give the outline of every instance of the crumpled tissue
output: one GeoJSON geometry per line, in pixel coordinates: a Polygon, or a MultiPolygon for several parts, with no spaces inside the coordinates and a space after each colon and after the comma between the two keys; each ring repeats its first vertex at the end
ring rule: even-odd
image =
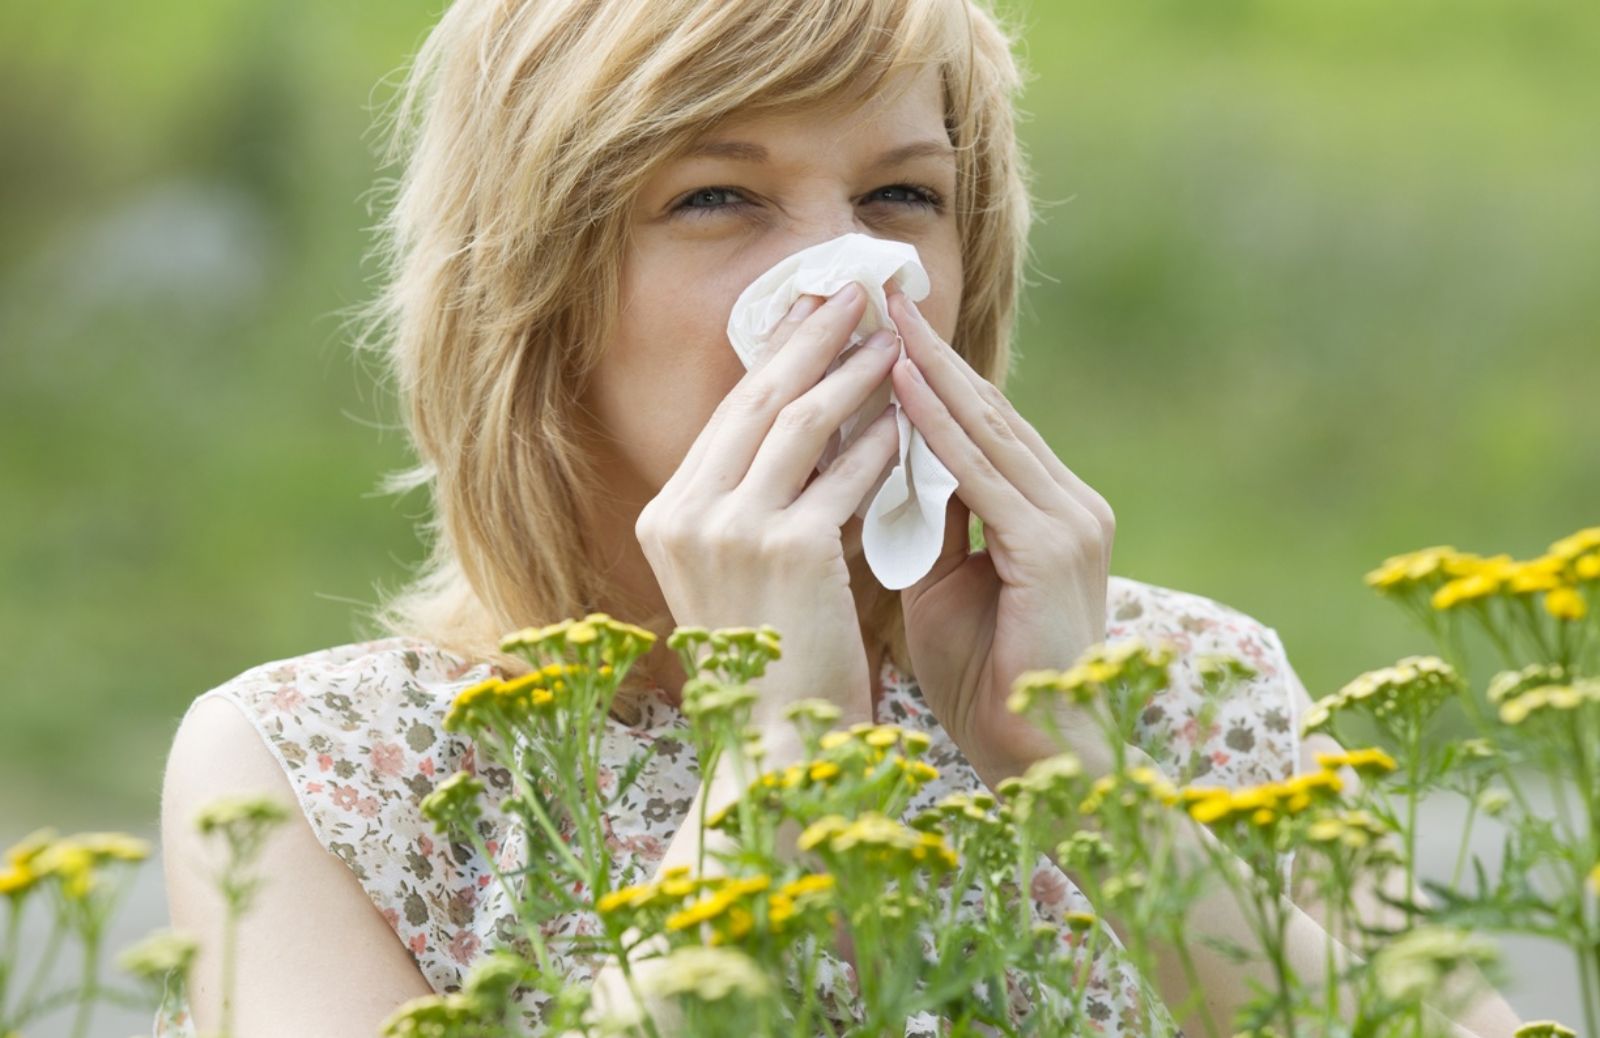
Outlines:
{"type": "MultiPolygon", "coordinates": [[[[735,301],[726,327],[730,343],[748,370],[775,349],[768,339],[801,294],[829,297],[854,280],[864,288],[868,301],[862,318],[824,374],[831,373],[880,328],[896,329],[887,309],[886,283],[893,280],[914,303],[927,297],[932,286],[913,244],[851,232],[791,254],[752,281],[735,301]]],[[[943,542],[946,505],[958,482],[905,415],[888,381],[829,438],[816,470],[823,471],[855,440],[853,434],[892,402],[899,434],[898,454],[854,513],[863,520],[861,537],[864,555],[871,571],[886,589],[902,589],[923,578],[936,562],[943,542]]]]}

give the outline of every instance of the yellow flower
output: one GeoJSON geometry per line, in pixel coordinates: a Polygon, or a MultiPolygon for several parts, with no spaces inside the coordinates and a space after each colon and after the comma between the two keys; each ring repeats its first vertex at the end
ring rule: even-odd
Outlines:
{"type": "Polygon", "coordinates": [[[715,918],[728,908],[737,897],[726,890],[720,890],[706,896],[684,908],[668,916],[665,921],[666,929],[674,931],[683,930],[715,918]]]}
{"type": "Polygon", "coordinates": [[[1582,529],[1551,544],[1549,548],[1550,554],[1569,560],[1574,559],[1592,550],[1600,547],[1600,526],[1582,529]]]}
{"type": "Polygon", "coordinates": [[[0,896],[20,897],[35,885],[41,877],[41,873],[36,872],[26,865],[7,865],[4,870],[0,870],[0,896]]]}
{"type": "Polygon", "coordinates": [[[1579,557],[1574,563],[1574,572],[1577,580],[1586,581],[1600,579],[1600,552],[1579,557]]]}
{"type": "Polygon", "coordinates": [[[1070,929],[1081,932],[1089,929],[1095,925],[1097,918],[1094,913],[1081,911],[1070,911],[1063,914],[1063,918],[1070,929]]]}
{"type": "Polygon", "coordinates": [[[1196,800],[1189,805],[1189,813],[1194,820],[1203,824],[1212,825],[1225,819],[1232,811],[1232,800],[1227,790],[1217,790],[1202,799],[1196,800]]]}
{"type": "Polygon", "coordinates": [[[1547,591],[1544,598],[1544,605],[1547,613],[1559,620],[1574,621],[1582,620],[1587,612],[1587,604],[1580,592],[1574,587],[1564,585],[1547,591]]]}
{"type": "Polygon", "coordinates": [[[1377,569],[1366,574],[1364,580],[1368,585],[1381,590],[1387,590],[1422,581],[1440,571],[1447,560],[1456,556],[1456,549],[1451,546],[1435,546],[1387,558],[1377,569]]]}
{"type": "Polygon", "coordinates": [[[1592,890],[1598,895],[1600,895],[1600,863],[1597,863],[1588,875],[1587,881],[1592,890]]]}
{"type": "Polygon", "coordinates": [[[789,898],[798,898],[808,894],[825,892],[834,889],[836,885],[835,877],[827,873],[809,873],[801,876],[785,884],[779,889],[779,893],[789,898]]]}
{"type": "Polygon", "coordinates": [[[1566,711],[1575,709],[1589,702],[1600,701],[1600,680],[1579,678],[1574,683],[1566,685],[1550,684],[1534,688],[1500,704],[1499,715],[1501,722],[1512,726],[1520,724],[1532,714],[1549,709],[1566,711]]]}
{"type": "Polygon", "coordinates": [[[1319,766],[1325,769],[1336,769],[1342,766],[1350,766],[1359,776],[1378,775],[1393,772],[1398,767],[1393,758],[1380,748],[1369,748],[1338,753],[1316,753],[1315,758],[1319,766]]]}
{"type": "Polygon", "coordinates": [[[1561,558],[1547,555],[1536,559],[1515,563],[1507,580],[1507,590],[1514,594],[1522,594],[1550,590],[1562,584],[1566,563],[1561,558]]]}

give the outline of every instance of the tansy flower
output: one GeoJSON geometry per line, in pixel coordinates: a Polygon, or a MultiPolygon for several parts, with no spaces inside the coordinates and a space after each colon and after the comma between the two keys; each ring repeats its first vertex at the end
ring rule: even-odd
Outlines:
{"type": "Polygon", "coordinates": [[[765,997],[771,990],[771,980],[749,956],[732,948],[685,945],[674,949],[647,970],[642,970],[641,989],[646,995],[656,998],[692,996],[706,1002],[717,1002],[734,995],[751,999],[765,997]]]}
{"type": "Polygon", "coordinates": [[[939,833],[915,830],[878,812],[867,812],[851,822],[836,814],[815,821],[801,833],[796,846],[803,851],[817,849],[838,857],[903,868],[926,864],[939,868],[955,868],[960,860],[939,833]]]}
{"type": "Polygon", "coordinates": [[[1566,564],[1561,558],[1547,555],[1531,560],[1515,563],[1506,581],[1506,589],[1513,594],[1525,594],[1553,589],[1562,585],[1566,564]]]}
{"type": "Polygon", "coordinates": [[[130,974],[148,979],[161,980],[174,970],[184,974],[191,967],[198,952],[198,942],[188,934],[169,929],[155,932],[121,952],[118,958],[118,965],[130,974]]]}
{"type": "Polygon", "coordinates": [[[1451,567],[1464,574],[1438,588],[1433,594],[1430,601],[1435,610],[1448,610],[1462,603],[1476,601],[1497,593],[1516,571],[1517,565],[1509,555],[1502,554],[1487,558],[1470,555],[1461,555],[1451,560],[1451,567]]]}
{"type": "Polygon", "coordinates": [[[1366,574],[1364,579],[1367,584],[1381,591],[1398,590],[1406,586],[1421,582],[1437,574],[1442,574],[1445,562],[1458,554],[1453,546],[1435,546],[1387,558],[1379,567],[1366,574]]]}
{"type": "Polygon", "coordinates": [[[99,886],[99,868],[107,863],[143,861],[149,854],[149,845],[147,841],[119,833],[85,833],[53,841],[29,861],[29,868],[40,876],[53,876],[60,882],[62,892],[69,900],[83,901],[99,886]]]}
{"type": "Polygon", "coordinates": [[[1063,919],[1070,929],[1081,932],[1093,928],[1098,918],[1093,912],[1075,911],[1064,912],[1063,919]]]}
{"type": "Polygon", "coordinates": [[[1006,706],[1013,713],[1024,713],[1047,696],[1060,695],[1078,703],[1092,702],[1111,682],[1132,681],[1156,675],[1164,686],[1166,669],[1176,655],[1175,647],[1165,642],[1153,646],[1137,636],[1111,644],[1101,643],[1091,646],[1066,670],[1034,670],[1022,672],[1013,682],[1006,706]]]}
{"type": "Polygon", "coordinates": [[[1600,549],[1600,526],[1580,530],[1551,544],[1549,548],[1550,554],[1570,561],[1596,549],[1600,549]]]}
{"type": "Polygon", "coordinates": [[[614,620],[604,612],[591,612],[581,620],[568,619],[540,627],[527,627],[504,636],[500,643],[501,652],[521,654],[531,659],[563,656],[569,647],[584,648],[590,646],[598,646],[598,656],[605,663],[597,673],[602,677],[609,677],[613,667],[632,661],[652,646],[656,640],[656,634],[638,626],[614,620]]]}
{"type": "Polygon", "coordinates": [[[1532,714],[1548,710],[1570,711],[1590,702],[1600,701],[1600,680],[1580,679],[1569,685],[1546,685],[1531,689],[1500,704],[1499,717],[1502,722],[1509,725],[1519,725],[1532,714]]]}
{"type": "Polygon", "coordinates": [[[1396,770],[1397,765],[1393,758],[1380,748],[1368,748],[1337,753],[1316,753],[1315,759],[1319,767],[1326,769],[1336,769],[1342,766],[1350,766],[1360,777],[1366,777],[1385,774],[1396,770]]]}
{"type": "Polygon", "coordinates": [[[434,790],[421,800],[418,807],[420,814],[435,825],[440,833],[470,829],[483,814],[477,798],[485,792],[485,786],[465,770],[456,772],[439,783],[434,790]]]}
{"type": "Polygon", "coordinates": [[[1544,605],[1546,612],[1556,619],[1568,621],[1581,621],[1587,613],[1587,604],[1581,593],[1574,587],[1563,585],[1547,591],[1544,598],[1544,605]]]}
{"type": "Polygon", "coordinates": [[[1490,703],[1500,704],[1532,688],[1550,684],[1557,684],[1567,681],[1568,671],[1559,664],[1533,663],[1516,670],[1500,671],[1491,678],[1487,690],[1487,697],[1490,703]]]}
{"type": "Polygon", "coordinates": [[[1364,709],[1381,721],[1399,710],[1411,711],[1426,717],[1461,685],[1454,668],[1437,656],[1408,656],[1391,666],[1364,673],[1333,694],[1317,701],[1301,721],[1302,735],[1327,727],[1336,713],[1353,708],[1364,709]]]}

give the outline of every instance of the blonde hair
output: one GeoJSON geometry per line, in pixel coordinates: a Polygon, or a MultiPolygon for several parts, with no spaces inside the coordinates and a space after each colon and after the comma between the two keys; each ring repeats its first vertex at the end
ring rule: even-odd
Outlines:
{"type": "MultiPolygon", "coordinates": [[[[952,343],[985,378],[1004,387],[1033,207],[1026,164],[1014,130],[1014,98],[1025,81],[1007,29],[993,12],[969,0],[455,0],[425,40],[397,94],[383,162],[403,164],[389,206],[375,229],[383,272],[380,294],[357,310],[356,349],[378,353],[396,390],[417,463],[384,479],[387,494],[427,487],[433,509],[425,524],[429,557],[407,585],[375,607],[370,618],[384,634],[413,637],[516,674],[526,665],[498,650],[502,633],[589,612],[601,598],[584,520],[601,479],[584,448],[578,409],[582,385],[599,360],[620,302],[621,265],[633,198],[654,172],[724,118],[846,102],[875,95],[895,73],[936,65],[943,85],[946,130],[957,151],[956,217],[963,265],[962,301],[952,343]]],[[[862,626],[901,671],[910,671],[898,593],[875,586],[862,626]]],[[[646,626],[661,618],[617,616],[646,626]]]]}

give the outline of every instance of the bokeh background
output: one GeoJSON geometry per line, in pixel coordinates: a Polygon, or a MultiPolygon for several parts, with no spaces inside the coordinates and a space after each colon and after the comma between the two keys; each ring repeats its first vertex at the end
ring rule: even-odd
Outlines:
{"type": "MultiPolygon", "coordinates": [[[[1042,207],[1011,395],[1071,468],[1108,498],[1120,518],[1113,572],[1212,596],[1276,627],[1313,696],[1430,643],[1360,581],[1384,556],[1434,543],[1526,557],[1600,515],[1600,6],[1561,0],[1340,0],[1336,5],[1223,0],[1014,0],[998,6],[1026,25],[1023,55],[1034,71],[1021,107],[1042,207]]],[[[163,756],[191,698],[251,665],[365,637],[358,612],[418,560],[422,498],[378,495],[378,478],[408,461],[390,402],[348,347],[341,314],[372,294],[370,190],[380,177],[373,120],[441,6],[440,1],[150,0],[135,5],[55,0],[0,6],[0,710],[0,838],[48,823],[154,832],[163,756]]]]}

